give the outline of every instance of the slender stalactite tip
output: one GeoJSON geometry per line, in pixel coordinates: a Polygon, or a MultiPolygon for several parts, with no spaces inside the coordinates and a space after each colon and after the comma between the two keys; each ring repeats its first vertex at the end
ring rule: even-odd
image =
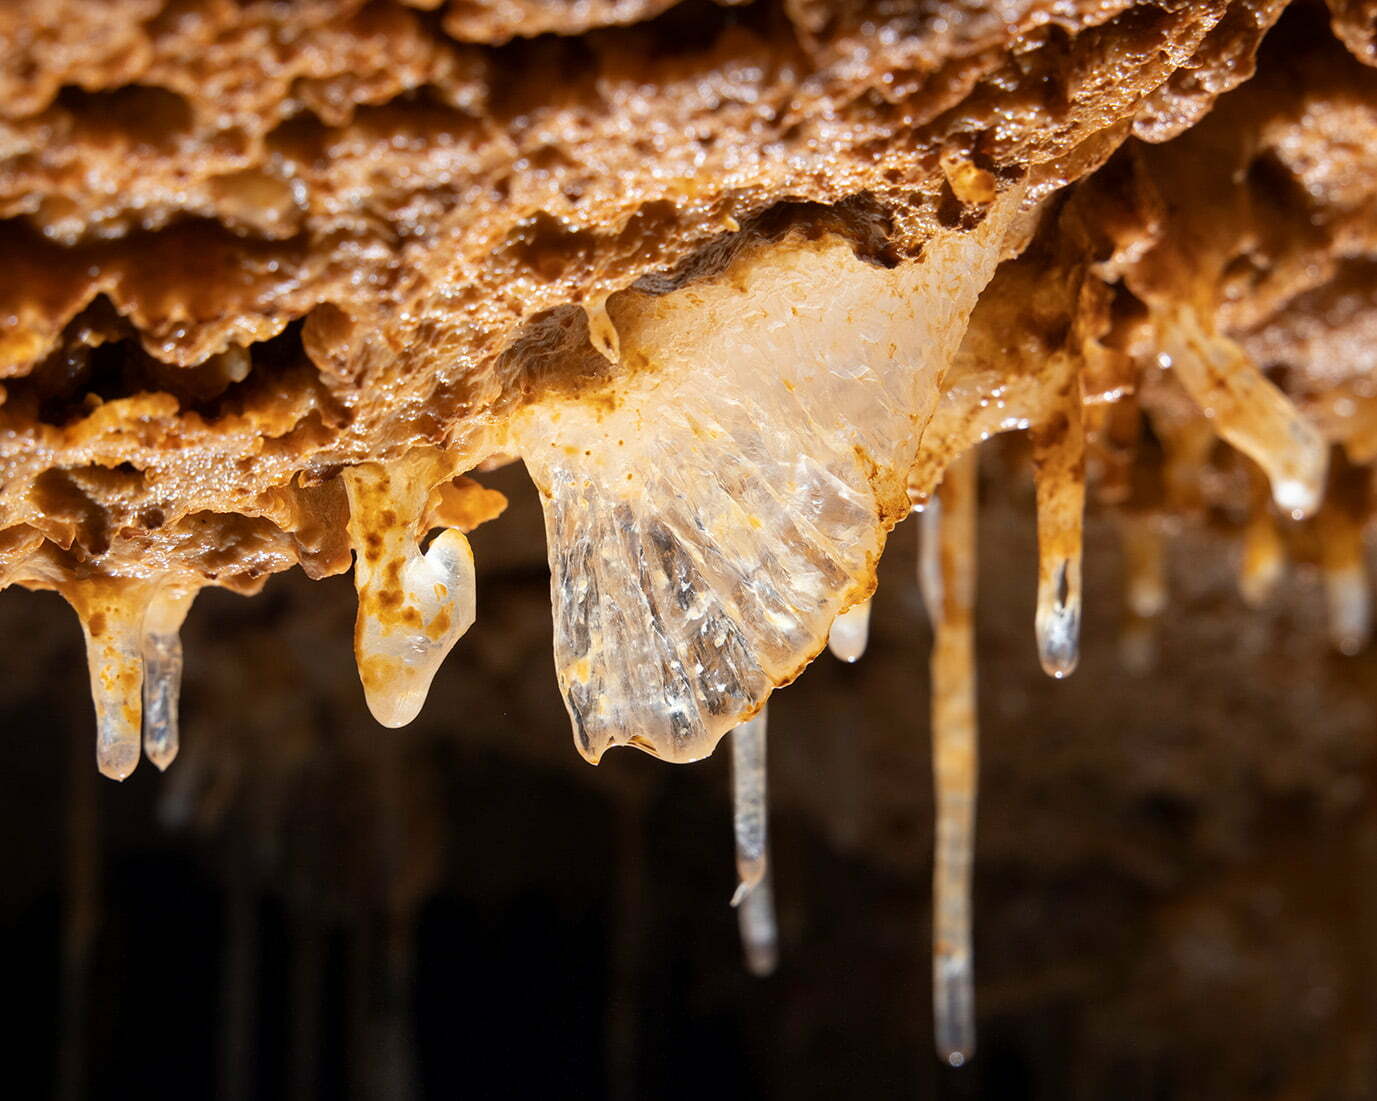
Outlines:
{"type": "Polygon", "coordinates": [[[144,672],[143,700],[144,704],[144,753],[161,772],[167,769],[179,751],[178,704],[182,666],[182,654],[179,636],[174,635],[152,634],[145,637],[143,650],[144,672]]]}
{"type": "Polygon", "coordinates": [[[1341,653],[1350,656],[1358,654],[1365,646],[1370,635],[1370,596],[1368,579],[1361,564],[1351,564],[1325,571],[1325,576],[1330,639],[1334,648],[1341,653]]]}
{"type": "Polygon", "coordinates": [[[760,882],[745,898],[738,910],[738,921],[747,970],[756,977],[769,977],[778,967],[778,931],[773,894],[772,875],[767,871],[760,882]]]}
{"type": "Polygon", "coordinates": [[[1266,501],[1253,509],[1244,532],[1242,556],[1239,578],[1240,593],[1245,603],[1254,608],[1263,606],[1275,590],[1285,568],[1285,550],[1266,501]]]}
{"type": "Polygon", "coordinates": [[[1041,666],[1047,674],[1057,679],[1062,679],[1070,675],[1078,665],[1080,624],[1079,580],[1080,561],[1062,561],[1051,571],[1053,576],[1048,592],[1045,587],[1039,594],[1039,603],[1035,625],[1041,666]],[[1074,586],[1076,597],[1071,598],[1067,574],[1072,571],[1078,576],[1074,586]]]}
{"type": "Polygon", "coordinates": [[[145,755],[161,771],[165,771],[179,752],[179,719],[178,712],[183,662],[180,629],[197,589],[168,587],[160,591],[150,603],[144,616],[141,654],[143,665],[143,742],[145,755]]]}
{"type": "Polygon", "coordinates": [[[942,961],[947,971],[937,977],[935,993],[940,1000],[934,1003],[936,1023],[935,1044],[939,1058],[951,1067],[962,1067],[973,1057],[975,1049],[975,1034],[973,988],[968,980],[969,960],[951,959],[942,961]]]}
{"type": "Polygon", "coordinates": [[[763,708],[756,716],[733,731],[731,740],[733,799],[733,819],[737,866],[739,882],[732,900],[732,906],[739,906],[763,879],[768,866],[767,712],[763,708]]]}
{"type": "Polygon", "coordinates": [[[854,663],[862,657],[867,647],[871,604],[870,599],[866,599],[838,615],[833,623],[828,636],[828,645],[832,654],[843,662],[854,663]]]}
{"type": "Polygon", "coordinates": [[[1056,402],[1054,414],[1031,430],[1035,474],[1039,565],[1035,628],[1040,662],[1045,672],[1059,680],[1071,674],[1078,664],[1081,609],[1081,571],[1086,470],[1084,429],[1079,387],[1074,378],[1074,361],[1064,356],[1054,357],[1049,373],[1064,381],[1064,395],[1056,402]]]}
{"type": "Polygon", "coordinates": [[[1331,645],[1340,653],[1351,656],[1365,648],[1371,633],[1371,597],[1363,532],[1363,516],[1367,487],[1366,479],[1344,463],[1336,468],[1333,486],[1316,519],[1315,526],[1320,542],[1320,562],[1326,599],[1328,629],[1331,645]]]}
{"type": "Polygon", "coordinates": [[[764,709],[732,732],[732,771],[735,845],[739,883],[731,903],[738,908],[738,921],[747,968],[755,975],[767,975],[775,969],[778,953],[778,938],[769,865],[768,836],[767,736],[767,713],[764,709]]]}
{"type": "Polygon", "coordinates": [[[1166,608],[1168,599],[1164,538],[1160,526],[1151,514],[1127,513],[1120,518],[1119,528],[1122,540],[1125,593],[1125,609],[1119,637],[1119,653],[1121,662],[1128,671],[1136,675],[1144,675],[1152,669],[1157,659],[1157,622],[1166,608]]]}

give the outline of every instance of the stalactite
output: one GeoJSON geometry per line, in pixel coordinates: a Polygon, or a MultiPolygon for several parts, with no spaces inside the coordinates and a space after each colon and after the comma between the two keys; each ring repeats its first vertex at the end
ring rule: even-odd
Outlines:
{"type": "Polygon", "coordinates": [[[183,660],[180,630],[197,591],[196,587],[171,585],[160,589],[150,602],[144,615],[141,654],[143,665],[143,743],[145,755],[160,770],[165,770],[177,755],[179,748],[179,724],[178,709],[183,660]]]}
{"type": "Polygon", "coordinates": [[[1239,581],[1240,594],[1248,605],[1255,608],[1265,603],[1277,585],[1285,566],[1286,553],[1267,492],[1265,480],[1260,471],[1249,464],[1252,483],[1247,519],[1244,529],[1239,581]]]}
{"type": "Polygon", "coordinates": [[[1364,649],[1371,632],[1371,596],[1364,545],[1363,522],[1368,510],[1368,471],[1351,467],[1340,453],[1326,498],[1315,519],[1320,548],[1320,563],[1325,589],[1328,629],[1332,646],[1342,654],[1353,655],[1364,649]]]}
{"type": "Polygon", "coordinates": [[[971,892],[978,765],[976,684],[973,619],[976,573],[977,461],[973,450],[949,465],[935,498],[922,515],[923,596],[935,629],[931,663],[931,724],[936,812],[933,885],[933,987],[936,1045],[939,1056],[953,1066],[963,1065],[973,1054],[975,1046],[973,963],[971,940],[971,892]]]}
{"type": "Polygon", "coordinates": [[[1150,418],[1153,430],[1164,451],[1162,477],[1164,494],[1169,508],[1176,513],[1194,513],[1203,509],[1202,472],[1209,468],[1211,454],[1217,443],[1218,437],[1209,422],[1197,417],[1168,416],[1157,410],[1150,418]]]}
{"type": "Polygon", "coordinates": [[[1236,343],[1209,330],[1194,307],[1178,303],[1156,305],[1156,329],[1163,365],[1170,367],[1219,434],[1267,471],[1277,507],[1297,518],[1310,514],[1319,504],[1325,481],[1328,448],[1322,436],[1300,413],[1280,389],[1270,382],[1236,343]]]}
{"type": "Polygon", "coordinates": [[[838,615],[829,631],[828,644],[831,653],[840,660],[849,663],[858,661],[867,647],[871,606],[871,599],[866,599],[838,615]]]}
{"type": "Polygon", "coordinates": [[[349,533],[356,557],[354,578],[359,600],[355,637],[356,659],[370,710],[382,726],[399,727],[413,721],[423,705],[432,680],[445,656],[472,624],[476,615],[474,565],[467,537],[456,527],[445,528],[422,554],[417,542],[427,524],[427,504],[434,490],[454,474],[443,456],[422,450],[389,465],[365,463],[342,472],[350,504],[349,533]]]}
{"type": "Polygon", "coordinates": [[[1165,556],[1165,543],[1159,519],[1151,513],[1126,512],[1122,515],[1120,529],[1123,541],[1126,602],[1130,610],[1139,617],[1156,618],[1166,610],[1168,595],[1165,556]]]}
{"type": "Polygon", "coordinates": [[[79,616],[86,644],[88,669],[97,722],[97,761],[100,772],[113,779],[124,780],[136,769],[140,755],[143,671],[143,621],[154,591],[148,583],[119,578],[93,577],[84,579],[65,579],[56,585],[79,616]]]}
{"type": "Polygon", "coordinates": [[[734,831],[739,882],[731,903],[738,908],[738,920],[748,969],[755,975],[766,975],[773,971],[777,957],[777,932],[769,870],[767,754],[767,711],[763,710],[733,731],[731,741],[734,831]]]}
{"type": "Polygon", "coordinates": [[[1078,662],[1081,607],[1082,537],[1085,494],[1085,438],[1081,415],[1081,399],[1073,362],[1068,359],[1053,375],[1060,399],[1054,416],[1031,429],[1036,486],[1039,563],[1037,610],[1035,623],[1039,656],[1044,672],[1059,679],[1073,672],[1078,662]]]}
{"type": "Polygon", "coordinates": [[[1168,596],[1163,533],[1157,517],[1150,513],[1124,512],[1119,517],[1119,529],[1122,543],[1125,596],[1125,616],[1121,629],[1119,648],[1121,660],[1130,671],[1141,674],[1150,670],[1156,662],[1156,623],[1166,607],[1168,596]]]}
{"type": "Polygon", "coordinates": [[[1322,565],[1324,580],[1330,639],[1335,649],[1346,655],[1358,654],[1367,643],[1371,629],[1371,602],[1370,587],[1361,550],[1361,539],[1352,539],[1354,532],[1345,532],[1342,538],[1326,539],[1322,565]]]}
{"type": "Polygon", "coordinates": [[[617,365],[621,358],[621,346],[619,333],[607,310],[605,298],[586,302],[584,306],[587,322],[590,343],[610,364],[617,365]]]}
{"type": "Polygon", "coordinates": [[[738,880],[732,903],[736,907],[760,883],[768,864],[767,711],[763,707],[760,713],[734,730],[732,739],[733,819],[738,880]]]}

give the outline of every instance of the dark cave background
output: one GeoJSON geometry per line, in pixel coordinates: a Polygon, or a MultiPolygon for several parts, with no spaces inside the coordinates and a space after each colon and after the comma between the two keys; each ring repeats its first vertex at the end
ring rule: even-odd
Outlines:
{"type": "Polygon", "coordinates": [[[1377,1096],[1377,799],[1373,799],[1377,653],[1341,658],[1327,648],[1315,571],[1294,570],[1266,609],[1250,612],[1236,595],[1237,541],[1216,525],[1178,524],[1170,539],[1172,603],[1158,626],[1158,666],[1136,676],[1118,658],[1123,592],[1114,518],[1090,510],[1082,666],[1066,683],[1043,677],[1033,648],[1034,534],[1030,485],[987,461],[982,487],[979,641],[983,762],[975,898],[979,1053],[968,1068],[948,1071],[932,1055],[928,949],[931,824],[926,663],[930,636],[913,580],[915,524],[898,527],[882,566],[869,652],[854,668],[824,656],[771,702],[772,841],[783,958],[773,978],[752,979],[741,964],[731,897],[734,879],[726,755],[675,767],[623,749],[593,769],[575,754],[553,676],[544,539],[536,497],[518,466],[484,477],[513,498],[508,514],[474,534],[480,618],[443,667],[419,721],[393,732],[371,722],[352,663],[352,582],[278,576],[252,601],[207,589],[186,625],[181,758],[162,776],[146,760],[123,786],[95,773],[92,714],[77,620],[55,594],[9,591],[0,605],[7,671],[0,688],[3,971],[14,1016],[3,1034],[8,1096],[70,1099],[575,1097],[602,1098],[1365,1098],[1377,1096]]]}

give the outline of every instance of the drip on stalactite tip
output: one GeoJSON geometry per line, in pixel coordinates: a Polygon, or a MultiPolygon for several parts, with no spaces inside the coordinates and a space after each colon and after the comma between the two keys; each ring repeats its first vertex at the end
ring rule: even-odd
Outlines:
{"type": "Polygon", "coordinates": [[[1307,479],[1276,477],[1271,482],[1272,498],[1277,507],[1296,521],[1300,521],[1313,514],[1320,505],[1323,495],[1323,480],[1325,467],[1321,466],[1318,474],[1311,473],[1307,479]]]}
{"type": "Polygon", "coordinates": [[[1063,679],[1073,673],[1079,662],[1080,606],[1079,561],[1064,560],[1052,570],[1050,583],[1041,584],[1035,623],[1040,662],[1044,672],[1057,679],[1063,679]]]}
{"type": "Polygon", "coordinates": [[[108,720],[101,720],[98,732],[97,765],[100,773],[110,779],[121,782],[129,777],[137,767],[140,759],[140,751],[136,740],[112,729],[108,720]]]}
{"type": "Polygon", "coordinates": [[[1072,674],[1078,662],[1081,607],[1081,574],[1085,489],[1085,437],[1078,387],[1075,383],[1074,362],[1067,356],[1054,357],[1053,367],[1066,382],[1066,397],[1061,403],[1060,414],[1033,428],[1030,435],[1033,450],[1039,565],[1035,628],[1040,661],[1044,671],[1058,680],[1072,674]]]}
{"type": "Polygon", "coordinates": [[[962,1067],[973,1057],[975,1049],[975,1035],[973,991],[969,973],[970,961],[957,958],[947,959],[940,958],[934,962],[939,970],[934,988],[934,1008],[936,1023],[935,1045],[939,1058],[952,1067],[962,1067]]]}
{"type": "Polygon", "coordinates": [[[867,647],[871,602],[868,598],[838,615],[833,623],[828,635],[828,646],[831,653],[840,660],[849,664],[854,663],[862,657],[867,647]]]}

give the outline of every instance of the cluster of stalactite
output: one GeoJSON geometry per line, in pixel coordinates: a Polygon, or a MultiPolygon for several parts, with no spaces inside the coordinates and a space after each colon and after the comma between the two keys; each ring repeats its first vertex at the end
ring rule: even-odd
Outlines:
{"type": "MultiPolygon", "coordinates": [[[[1252,605],[1265,600],[1289,557],[1322,569],[1334,646],[1349,654],[1365,645],[1371,616],[1362,545],[1377,438],[1377,398],[1348,382],[1317,393],[1287,393],[1227,325],[1240,272],[1322,269],[1335,238],[1296,220],[1248,176],[1246,129],[1224,111],[1219,120],[1151,153],[1126,147],[1095,175],[1059,194],[1029,173],[997,177],[958,155],[941,165],[960,215],[927,240],[918,259],[879,256],[838,232],[803,230],[743,239],[701,277],[590,299],[570,353],[568,316],[528,336],[526,358],[499,380],[523,391],[497,414],[457,428],[443,441],[299,476],[260,502],[262,527],[226,526],[222,535],[151,539],[136,572],[114,575],[75,549],[82,517],[65,518],[54,486],[50,514],[3,531],[6,583],[57,590],[79,615],[88,651],[100,771],[123,780],[144,754],[161,769],[177,756],[181,626],[199,589],[214,583],[250,593],[288,560],[319,576],[352,566],[359,601],[354,650],[367,704],[380,723],[397,728],[416,718],[438,667],[477,617],[474,559],[465,533],[501,512],[503,500],[467,475],[520,458],[542,495],[550,566],[555,668],[580,752],[593,761],[612,746],[633,745],[671,761],[700,760],[731,734],[740,923],[749,968],[767,974],[779,955],[769,867],[766,703],[826,647],[846,662],[862,658],[877,565],[889,529],[915,509],[922,513],[919,575],[933,630],[931,739],[935,782],[933,978],[939,1054],[958,1065],[975,1051],[970,889],[978,773],[978,720],[974,632],[980,444],[998,433],[1023,433],[1033,477],[1039,554],[1034,642],[1045,671],[1068,677],[1078,665],[1083,520],[1088,490],[1119,511],[1126,573],[1123,659],[1138,668],[1153,661],[1153,624],[1168,602],[1163,561],[1172,516],[1193,515],[1238,528],[1241,595],[1252,605]]],[[[1095,155],[1103,161],[1126,131],[1116,130],[1095,155]]],[[[1245,294],[1266,294],[1266,277],[1256,276],[1245,294]]]]}

